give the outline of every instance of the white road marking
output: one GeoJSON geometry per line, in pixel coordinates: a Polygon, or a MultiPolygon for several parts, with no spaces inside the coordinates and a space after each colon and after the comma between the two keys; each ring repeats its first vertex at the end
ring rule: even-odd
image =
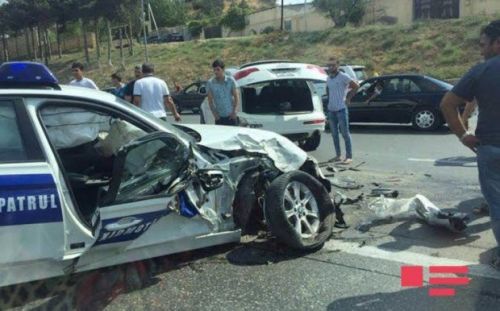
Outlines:
{"type": "Polygon", "coordinates": [[[426,159],[412,158],[408,158],[408,161],[419,162],[436,162],[436,160],[434,159],[426,159]]]}
{"type": "Polygon", "coordinates": [[[360,247],[359,243],[351,242],[347,242],[339,240],[331,240],[325,244],[325,248],[329,250],[338,250],[350,254],[402,263],[409,265],[414,265],[427,267],[436,265],[443,266],[469,266],[469,275],[495,279],[500,280],[500,272],[488,265],[456,259],[437,257],[427,255],[408,251],[393,251],[372,246],[369,245],[360,247]]]}

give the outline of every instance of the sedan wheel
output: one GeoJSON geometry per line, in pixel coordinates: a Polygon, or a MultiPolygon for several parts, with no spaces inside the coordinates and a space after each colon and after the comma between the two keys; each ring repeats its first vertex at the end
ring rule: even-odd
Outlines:
{"type": "Polygon", "coordinates": [[[416,129],[423,130],[433,130],[440,126],[441,122],[438,114],[435,110],[428,108],[421,108],[414,112],[413,119],[413,125],[416,129]]]}
{"type": "Polygon", "coordinates": [[[273,181],[266,193],[264,211],[266,221],[271,233],[275,236],[282,242],[293,248],[301,250],[314,250],[320,248],[330,236],[333,228],[335,207],[326,190],[320,182],[310,175],[301,171],[293,171],[280,176],[273,181]]]}

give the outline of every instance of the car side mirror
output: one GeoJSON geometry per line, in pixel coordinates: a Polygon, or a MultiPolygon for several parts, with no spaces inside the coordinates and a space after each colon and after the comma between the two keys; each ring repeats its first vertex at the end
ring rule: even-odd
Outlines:
{"type": "Polygon", "coordinates": [[[209,169],[201,169],[196,172],[196,174],[201,185],[204,190],[208,192],[212,191],[221,187],[224,183],[224,175],[222,171],[221,170],[209,169]]]}

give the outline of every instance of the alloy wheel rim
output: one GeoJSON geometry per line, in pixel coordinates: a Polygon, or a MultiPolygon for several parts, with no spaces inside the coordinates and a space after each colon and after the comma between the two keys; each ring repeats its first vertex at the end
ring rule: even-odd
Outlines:
{"type": "Polygon", "coordinates": [[[318,204],[313,194],[309,188],[302,183],[294,181],[285,186],[284,201],[285,212],[287,220],[301,238],[309,238],[317,234],[320,225],[318,204]]]}
{"type": "Polygon", "coordinates": [[[433,112],[426,110],[417,113],[416,118],[416,123],[418,127],[423,128],[429,128],[433,125],[435,121],[435,117],[433,112]]]}

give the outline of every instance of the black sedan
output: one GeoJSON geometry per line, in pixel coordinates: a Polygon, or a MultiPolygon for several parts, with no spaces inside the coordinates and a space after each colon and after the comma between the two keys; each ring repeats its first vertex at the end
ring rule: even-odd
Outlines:
{"type": "Polygon", "coordinates": [[[191,84],[179,92],[172,94],[172,97],[179,113],[183,111],[190,110],[194,113],[199,113],[200,107],[201,104],[207,95],[206,81],[199,81],[191,84]]]}
{"type": "MultiPolygon", "coordinates": [[[[434,130],[443,125],[444,119],[440,111],[439,105],[443,97],[447,91],[451,90],[452,85],[448,83],[425,75],[409,74],[393,75],[375,77],[367,80],[362,83],[357,93],[353,98],[349,107],[349,116],[350,122],[396,123],[411,123],[415,129],[426,131],[434,130]]],[[[326,104],[327,100],[325,96],[323,98],[326,110],[326,104]]]]}

